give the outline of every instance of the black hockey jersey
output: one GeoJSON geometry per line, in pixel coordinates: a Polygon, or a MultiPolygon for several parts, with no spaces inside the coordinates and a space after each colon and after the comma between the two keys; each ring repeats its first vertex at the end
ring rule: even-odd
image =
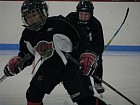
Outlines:
{"type": "Polygon", "coordinates": [[[103,32],[101,24],[98,19],[96,19],[93,15],[88,22],[87,23],[87,24],[79,24],[79,23],[80,19],[79,21],[78,13],[76,12],[72,12],[70,13],[69,13],[66,17],[74,23],[74,24],[78,24],[85,32],[87,40],[86,40],[87,42],[85,43],[88,43],[88,47],[87,45],[88,50],[89,50],[96,53],[96,54],[101,55],[102,55],[104,48],[104,41],[103,32]]]}
{"type": "MultiPolygon", "coordinates": [[[[51,17],[47,18],[46,24],[45,24],[41,30],[37,31],[32,31],[25,28],[22,34],[19,45],[20,45],[19,51],[20,51],[18,55],[23,58],[26,54],[30,53],[32,55],[31,59],[27,62],[26,62],[24,66],[26,66],[31,65],[34,58],[36,51],[44,60],[48,60],[55,61],[58,57],[58,60],[60,56],[65,65],[67,61],[65,57],[64,58],[64,53],[69,52],[73,53],[71,52],[78,50],[79,47],[80,49],[80,44],[78,44],[83,42],[80,42],[80,36],[78,31],[67,19],[62,16],[54,16],[56,17],[51,17]],[[55,55],[60,55],[58,56],[54,57],[55,55]]],[[[82,54],[82,50],[80,50],[81,52],[82,54]]]]}

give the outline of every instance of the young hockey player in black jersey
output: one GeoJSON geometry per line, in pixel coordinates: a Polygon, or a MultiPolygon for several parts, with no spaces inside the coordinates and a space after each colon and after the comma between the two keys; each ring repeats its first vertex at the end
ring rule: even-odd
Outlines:
{"type": "MultiPolygon", "coordinates": [[[[21,37],[19,45],[19,51],[18,55],[11,58],[8,63],[4,68],[4,72],[6,76],[13,76],[17,74],[27,66],[31,65],[35,57],[35,52],[36,52],[41,56],[42,60],[42,62],[35,75],[32,80],[31,79],[30,85],[26,93],[27,103],[27,105],[43,105],[43,98],[45,94],[50,94],[51,92],[55,87],[57,85],[61,82],[63,83],[64,87],[67,91],[71,98],[73,102],[75,102],[79,105],[106,105],[105,102],[104,102],[97,98],[93,96],[93,91],[89,76],[84,76],[78,68],[80,68],[74,63],[66,59],[65,56],[66,53],[70,53],[74,57],[77,53],[83,55],[81,54],[86,55],[82,49],[83,48],[79,33],[76,29],[67,19],[62,16],[60,16],[48,17],[48,7],[45,1],[41,0],[25,0],[21,8],[22,17],[25,29],[24,30],[21,37]],[[30,59],[24,63],[22,67],[18,67],[16,66],[24,57],[24,56],[28,54],[32,55],[30,59]]],[[[84,63],[84,61],[82,58],[82,62],[84,63]]],[[[92,62],[92,58],[90,62],[92,62]]],[[[88,65],[91,66],[92,64],[88,65]]]]}
{"type": "MultiPolygon", "coordinates": [[[[77,24],[85,31],[87,39],[88,39],[88,46],[89,46],[87,50],[88,50],[88,52],[96,53],[99,57],[98,64],[98,66],[96,70],[96,75],[102,79],[103,73],[102,56],[102,55],[104,48],[104,43],[103,32],[101,24],[93,15],[94,6],[93,5],[91,1],[89,0],[81,0],[78,4],[76,8],[77,10],[76,12],[72,12],[67,15],[66,17],[71,20],[74,24],[77,24]]],[[[98,81],[95,77],[94,79],[94,83],[95,89],[96,89],[98,93],[103,93],[104,91],[104,89],[100,81],[98,81]]]]}

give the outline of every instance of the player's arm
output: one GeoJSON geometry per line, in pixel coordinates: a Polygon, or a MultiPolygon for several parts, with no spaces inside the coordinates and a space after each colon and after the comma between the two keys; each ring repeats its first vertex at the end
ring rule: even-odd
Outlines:
{"type": "Polygon", "coordinates": [[[92,35],[93,39],[93,40],[90,44],[90,49],[95,52],[97,53],[95,54],[101,55],[102,55],[102,54],[104,50],[104,39],[102,26],[99,20],[95,19],[92,20],[95,22],[93,22],[96,28],[96,32],[95,35],[93,34],[92,33],[93,37],[92,35]],[[93,48],[93,46],[94,46],[94,47],[93,48]]]}
{"type": "Polygon", "coordinates": [[[7,76],[14,76],[14,75],[19,73],[20,72],[27,66],[31,65],[31,62],[33,62],[34,57],[28,50],[23,40],[22,39],[21,37],[20,43],[19,46],[20,44],[19,51],[19,52],[17,56],[13,56],[6,65],[4,69],[4,74],[7,76]],[[22,64],[19,66],[17,66],[20,62],[27,54],[31,55],[30,59],[26,61],[22,64]]]}

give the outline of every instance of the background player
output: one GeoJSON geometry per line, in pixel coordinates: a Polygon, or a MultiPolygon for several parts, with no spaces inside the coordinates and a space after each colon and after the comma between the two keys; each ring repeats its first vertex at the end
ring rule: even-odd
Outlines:
{"type": "MultiPolygon", "coordinates": [[[[85,31],[88,44],[89,48],[88,46],[87,52],[96,53],[99,57],[98,64],[98,68],[96,70],[96,75],[102,79],[103,75],[103,70],[102,55],[104,48],[104,40],[102,26],[99,20],[93,16],[94,11],[93,13],[94,8],[93,3],[89,0],[81,0],[76,7],[76,12],[72,12],[67,15],[66,17],[71,20],[74,24],[77,24],[85,31]]],[[[94,83],[95,89],[96,89],[98,93],[103,93],[105,91],[103,86],[102,86],[101,82],[94,78],[94,83]]]]}

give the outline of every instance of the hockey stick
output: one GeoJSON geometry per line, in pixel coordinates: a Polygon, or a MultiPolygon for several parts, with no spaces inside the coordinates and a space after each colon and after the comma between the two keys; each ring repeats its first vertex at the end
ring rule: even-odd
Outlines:
{"type": "MultiPolygon", "coordinates": [[[[18,67],[22,67],[22,66],[27,60],[31,58],[31,56],[32,55],[29,54],[25,55],[25,57],[15,66],[18,67]]],[[[6,74],[5,76],[4,74],[0,79],[0,83],[7,78],[6,74]]]]}
{"type": "Polygon", "coordinates": [[[34,59],[34,64],[33,69],[31,73],[32,74],[34,74],[35,70],[36,67],[40,60],[41,62],[42,58],[40,58],[35,64],[35,60],[34,59]]]}
{"type": "Polygon", "coordinates": [[[34,70],[36,63],[35,62],[35,58],[32,64],[32,70],[31,74],[33,74],[35,72],[35,68],[34,70]]]}
{"type": "MultiPolygon", "coordinates": [[[[135,103],[121,93],[113,87],[107,83],[107,82],[95,75],[92,76],[97,79],[101,82],[103,83],[117,93],[129,102],[133,105],[136,105],[136,103],[135,103]]],[[[70,60],[76,64],[80,67],[81,67],[81,64],[74,58],[69,54],[67,53],[66,52],[65,57],[70,60]]]]}
{"type": "Polygon", "coordinates": [[[112,37],[104,48],[105,51],[106,49],[112,41],[114,38],[118,33],[122,27],[126,20],[129,12],[129,8],[127,8],[126,14],[124,19],[122,23],[118,29],[112,37]]]}

